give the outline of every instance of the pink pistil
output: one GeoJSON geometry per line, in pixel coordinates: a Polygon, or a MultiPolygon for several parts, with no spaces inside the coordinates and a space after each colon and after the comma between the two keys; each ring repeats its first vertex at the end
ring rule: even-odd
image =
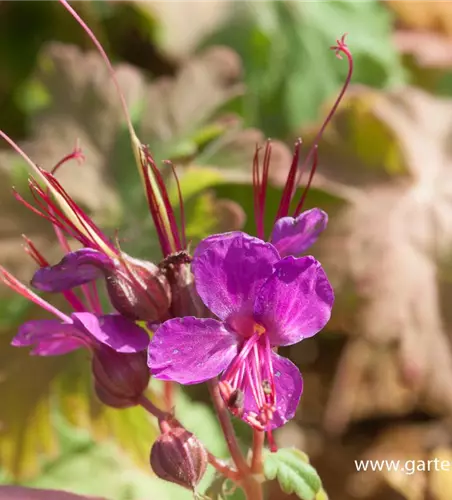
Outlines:
{"type": "Polygon", "coordinates": [[[276,395],[273,369],[271,359],[271,345],[263,327],[256,324],[254,330],[254,334],[245,341],[240,351],[224,374],[219,384],[220,391],[229,408],[233,414],[242,418],[254,428],[261,431],[268,431],[276,409],[276,395]],[[246,393],[251,393],[256,405],[258,412],[249,411],[244,414],[243,398],[246,393]]]}

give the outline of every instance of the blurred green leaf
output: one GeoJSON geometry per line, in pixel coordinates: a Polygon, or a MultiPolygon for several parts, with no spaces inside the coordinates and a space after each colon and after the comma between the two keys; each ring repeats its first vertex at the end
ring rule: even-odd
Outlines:
{"type": "Polygon", "coordinates": [[[204,494],[211,500],[246,500],[245,494],[243,490],[229,480],[227,480],[222,476],[217,476],[208,488],[204,494]]]}
{"type": "MultiPolygon", "coordinates": [[[[60,454],[53,460],[47,460],[40,476],[24,484],[34,487],[64,489],[78,494],[100,495],[111,500],[141,500],[149,495],[160,500],[189,500],[193,498],[192,493],[178,486],[161,480],[153,476],[148,463],[148,458],[152,442],[147,428],[151,424],[144,409],[136,408],[146,424],[141,426],[136,416],[125,418],[128,410],[112,410],[110,417],[115,414],[125,422],[121,429],[116,429],[115,437],[123,435],[126,439],[139,442],[146,453],[145,473],[138,469],[116,447],[109,444],[99,445],[92,441],[88,428],[82,431],[70,425],[59,416],[53,420],[59,436],[60,454]]],[[[194,433],[207,446],[210,451],[218,456],[227,456],[227,448],[217,421],[211,409],[204,404],[191,401],[182,391],[178,389],[176,400],[177,416],[190,431],[194,433]]],[[[68,401],[73,404],[66,407],[72,409],[67,416],[76,417],[80,415],[76,401],[71,396],[68,401]]],[[[210,466],[200,486],[201,490],[212,481],[214,472],[210,466]]],[[[108,417],[102,419],[103,423],[110,421],[108,417]]],[[[157,381],[155,385],[157,390],[161,384],[157,381]]],[[[72,375],[67,373],[68,379],[72,375]]]]}
{"type": "Polygon", "coordinates": [[[267,453],[264,462],[264,474],[267,480],[272,480],[277,479],[282,491],[288,494],[296,493],[297,497],[303,500],[315,500],[317,494],[321,488],[321,481],[315,469],[309,463],[306,455],[298,450],[293,448],[283,448],[274,453],[267,453]]]}
{"type": "Polygon", "coordinates": [[[125,450],[134,458],[135,463],[143,467],[147,467],[149,450],[157,432],[156,423],[150,420],[145,412],[139,407],[120,411],[105,407],[97,400],[92,392],[89,355],[83,351],[51,358],[30,357],[26,349],[20,349],[9,346],[10,335],[0,335],[0,365],[2,369],[2,377],[0,381],[0,393],[4,403],[0,408],[0,466],[17,478],[29,478],[36,475],[43,463],[42,458],[57,457],[65,446],[59,439],[58,429],[55,425],[55,410],[59,411],[73,425],[84,428],[100,440],[114,437],[117,444],[125,450]]]}
{"type": "Polygon", "coordinates": [[[320,106],[336,92],[344,81],[347,70],[346,62],[336,61],[333,54],[327,49],[344,33],[350,33],[348,41],[355,58],[354,82],[383,87],[399,84],[405,80],[400,59],[392,45],[390,15],[381,3],[372,0],[365,2],[336,1],[332,2],[308,2],[274,1],[262,3],[247,2],[235,4],[236,14],[231,21],[204,43],[224,43],[234,48],[242,56],[245,69],[245,81],[250,90],[243,100],[243,111],[247,125],[262,128],[269,137],[282,137],[296,133],[301,125],[318,117],[320,106]]]}

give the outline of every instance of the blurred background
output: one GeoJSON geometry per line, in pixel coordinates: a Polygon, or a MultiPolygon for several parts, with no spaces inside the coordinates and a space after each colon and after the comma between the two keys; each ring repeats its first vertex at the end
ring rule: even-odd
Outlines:
{"type": "MultiPolygon", "coordinates": [[[[356,472],[354,459],[452,460],[452,380],[451,315],[452,267],[452,2],[258,1],[215,1],[207,2],[75,1],[74,7],[93,30],[114,63],[141,141],[149,144],[157,160],[172,159],[178,169],[185,201],[188,237],[194,244],[209,233],[241,228],[253,234],[251,167],[255,146],[270,136],[274,141],[266,224],[270,229],[297,137],[303,137],[305,155],[347,75],[347,61],[337,60],[329,48],[345,32],[355,60],[353,83],[320,144],[318,172],[305,207],[318,206],[329,213],[331,223],[312,252],[322,261],[337,291],[333,319],[324,333],[284,351],[304,373],[305,389],[297,417],[276,434],[280,446],[295,445],[309,454],[332,500],[451,500],[452,472],[356,472]]],[[[117,95],[103,63],[86,34],[58,2],[1,1],[0,6],[0,125],[40,165],[48,169],[72,150],[78,138],[86,158],[84,165],[69,164],[58,174],[64,186],[110,236],[119,228],[122,245],[131,254],[156,261],[161,257],[131,152],[117,95]]],[[[4,288],[0,289],[0,483],[55,488],[117,500],[189,499],[192,495],[153,478],[148,466],[148,452],[157,430],[140,409],[119,411],[102,408],[92,395],[88,358],[83,352],[54,359],[30,358],[27,352],[8,346],[19,323],[43,314],[4,288]]],[[[35,266],[21,249],[23,232],[54,262],[61,256],[48,224],[19,205],[10,194],[12,185],[26,196],[28,171],[17,154],[0,144],[0,263],[28,282],[35,266]]],[[[225,456],[227,451],[202,386],[178,390],[177,413],[188,428],[199,435],[212,452],[225,456]]],[[[235,423],[244,445],[250,440],[247,427],[235,423]]],[[[287,498],[275,487],[271,499],[287,498]]],[[[168,178],[170,191],[177,205],[176,189],[168,178]]],[[[159,386],[153,381],[154,398],[159,398],[159,386]]]]}

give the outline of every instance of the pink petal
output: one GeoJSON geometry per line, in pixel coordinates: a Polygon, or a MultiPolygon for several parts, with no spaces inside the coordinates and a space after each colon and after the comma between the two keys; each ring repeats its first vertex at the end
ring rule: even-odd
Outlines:
{"type": "Polygon", "coordinates": [[[321,232],[326,228],[328,221],[328,215],[323,211],[317,208],[302,212],[297,218],[289,217],[284,217],[280,219],[275,223],[270,241],[277,249],[282,257],[290,255],[299,255],[305,252],[308,248],[314,244],[321,232]]]}
{"type": "Polygon", "coordinates": [[[43,356],[61,355],[72,351],[86,345],[83,338],[83,334],[71,324],[63,323],[60,320],[32,320],[25,323],[20,326],[18,332],[10,344],[16,347],[34,346],[31,354],[43,356]]]}
{"type": "Polygon", "coordinates": [[[195,260],[197,258],[214,243],[218,241],[226,239],[236,236],[243,233],[239,231],[234,231],[232,232],[223,233],[219,234],[215,234],[208,237],[199,242],[195,250],[193,256],[195,260]]]}
{"type": "Polygon", "coordinates": [[[280,258],[278,253],[272,245],[241,232],[237,232],[232,235],[228,233],[212,242],[193,262],[196,289],[204,303],[210,310],[220,318],[224,320],[236,315],[242,316],[251,314],[256,293],[265,281],[273,273],[273,266],[280,258]]]}
{"type": "Polygon", "coordinates": [[[112,259],[100,251],[88,248],[84,248],[65,255],[59,263],[53,266],[45,267],[38,269],[34,275],[31,283],[36,289],[48,292],[61,292],[89,282],[97,279],[103,276],[104,270],[111,269],[115,266],[112,259]]]}
{"type": "Polygon", "coordinates": [[[275,265],[275,271],[260,289],[255,302],[254,311],[254,318],[266,328],[272,345],[291,345],[316,334],[324,327],[330,318],[334,297],[333,290],[319,262],[311,256],[298,258],[286,257],[275,265]]]}
{"type": "Polygon", "coordinates": [[[237,353],[237,344],[238,340],[235,334],[227,329],[221,322],[213,319],[199,319],[192,317],[187,317],[168,320],[157,330],[150,343],[148,353],[148,362],[152,375],[159,379],[176,381],[182,384],[194,384],[203,382],[216,376],[228,366],[237,353]]]}
{"type": "Polygon", "coordinates": [[[108,314],[99,317],[89,312],[78,312],[71,315],[75,326],[83,330],[94,339],[110,347],[117,352],[127,353],[138,352],[146,349],[149,343],[149,337],[145,330],[136,325],[133,321],[118,314],[108,314]]]}

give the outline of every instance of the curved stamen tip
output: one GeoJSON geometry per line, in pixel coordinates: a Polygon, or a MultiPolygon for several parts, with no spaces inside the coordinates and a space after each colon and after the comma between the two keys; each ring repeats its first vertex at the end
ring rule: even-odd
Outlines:
{"type": "Polygon", "coordinates": [[[64,157],[52,168],[51,173],[53,175],[59,170],[61,166],[62,166],[71,160],[75,160],[80,166],[85,161],[85,157],[81,147],[78,138],[74,147],[73,151],[64,157]]]}
{"type": "Polygon", "coordinates": [[[342,54],[344,54],[348,57],[351,57],[351,53],[346,42],[346,38],[348,35],[348,33],[345,33],[341,38],[336,40],[336,45],[329,47],[332,48],[330,49],[335,51],[335,55],[340,59],[343,59],[342,54]]]}

